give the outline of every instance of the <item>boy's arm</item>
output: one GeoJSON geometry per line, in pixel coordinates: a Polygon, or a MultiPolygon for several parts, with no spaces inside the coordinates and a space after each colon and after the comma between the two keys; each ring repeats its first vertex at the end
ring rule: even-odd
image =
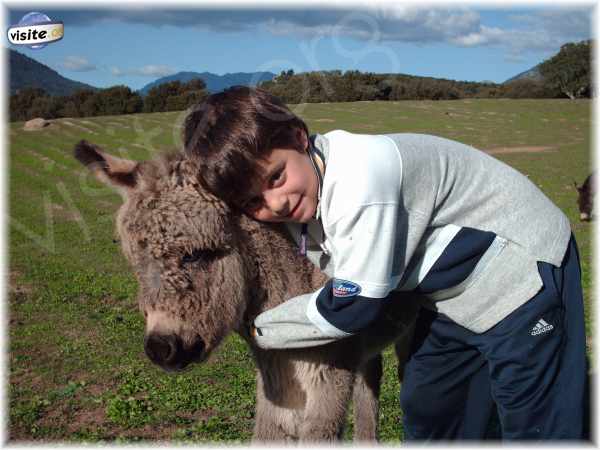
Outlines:
{"type": "Polygon", "coordinates": [[[281,349],[288,348],[309,347],[326,344],[352,335],[372,324],[381,313],[387,298],[369,298],[358,295],[348,295],[341,298],[336,296],[333,292],[339,292],[340,283],[336,279],[331,279],[318,291],[293,298],[278,306],[259,315],[254,322],[255,328],[253,332],[257,343],[260,347],[268,349],[281,349]]]}
{"type": "MultiPolygon", "coordinates": [[[[388,300],[389,294],[399,283],[405,264],[411,257],[406,250],[408,217],[401,200],[401,162],[396,146],[383,140],[377,148],[371,148],[369,152],[358,152],[351,158],[348,167],[344,166],[339,169],[344,175],[334,172],[333,177],[336,187],[328,201],[330,205],[327,216],[327,232],[333,260],[333,278],[320,291],[295,298],[258,316],[255,321],[258,345],[268,348],[288,348],[320,345],[350,336],[376,322],[388,300]]],[[[344,159],[337,164],[346,164],[344,159]]]]}
{"type": "Polygon", "coordinates": [[[338,238],[335,245],[334,276],[321,290],[296,297],[258,316],[255,321],[257,344],[264,348],[291,348],[321,345],[350,336],[374,323],[384,308],[390,292],[398,282],[392,273],[397,237],[397,220],[398,206],[394,204],[379,204],[359,208],[336,223],[338,238]]]}

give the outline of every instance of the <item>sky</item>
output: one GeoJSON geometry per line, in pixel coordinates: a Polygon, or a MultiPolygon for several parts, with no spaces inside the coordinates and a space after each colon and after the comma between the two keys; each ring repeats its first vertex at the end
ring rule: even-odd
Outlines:
{"type": "Polygon", "coordinates": [[[31,7],[6,5],[6,27],[16,24],[27,12],[38,11],[64,23],[65,33],[64,39],[39,50],[9,44],[5,35],[4,44],[52,68],[65,77],[99,87],[126,85],[136,90],[161,77],[184,71],[217,73],[269,71],[276,73],[292,68],[296,73],[317,70],[356,70],[380,73],[399,73],[457,80],[502,82],[538,64],[558,52],[562,44],[592,38],[592,6],[549,3],[500,6],[446,3],[425,7],[415,3],[388,2],[367,7],[356,3],[320,7],[313,3],[302,9],[289,4],[252,8],[248,4],[224,8],[216,4],[195,8],[190,3],[174,8],[165,3],[110,5],[105,8],[94,5],[71,3],[58,9],[50,2],[31,7]]]}

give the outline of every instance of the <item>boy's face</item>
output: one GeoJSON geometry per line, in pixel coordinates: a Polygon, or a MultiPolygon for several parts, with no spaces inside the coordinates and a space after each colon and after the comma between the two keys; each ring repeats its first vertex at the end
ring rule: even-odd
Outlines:
{"type": "Polygon", "coordinates": [[[308,153],[290,149],[273,149],[266,161],[259,162],[266,175],[254,195],[244,208],[247,214],[260,221],[273,222],[299,222],[306,223],[314,216],[317,205],[318,180],[308,153]]]}

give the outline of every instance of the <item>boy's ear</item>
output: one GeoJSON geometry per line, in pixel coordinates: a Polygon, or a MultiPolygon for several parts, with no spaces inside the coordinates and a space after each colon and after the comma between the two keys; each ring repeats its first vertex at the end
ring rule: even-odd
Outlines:
{"type": "Polygon", "coordinates": [[[129,193],[137,186],[137,171],[139,163],[135,161],[119,158],[104,152],[99,147],[82,139],[74,148],[74,157],[91,171],[97,179],[110,186],[116,189],[125,200],[129,193]]]}
{"type": "Polygon", "coordinates": [[[296,128],[295,136],[296,142],[301,146],[299,147],[307,151],[308,147],[308,138],[307,134],[304,130],[300,128],[296,128]]]}

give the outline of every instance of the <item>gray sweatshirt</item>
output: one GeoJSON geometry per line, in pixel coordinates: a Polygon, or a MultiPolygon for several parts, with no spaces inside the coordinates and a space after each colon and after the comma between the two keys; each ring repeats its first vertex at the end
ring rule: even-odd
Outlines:
{"type": "MultiPolygon", "coordinates": [[[[265,348],[287,348],[319,345],[352,335],[373,322],[392,291],[417,291],[423,299],[424,306],[444,314],[458,324],[476,333],[485,332],[536,294],[543,285],[537,267],[538,260],[559,266],[566,250],[571,233],[568,219],[527,177],[496,159],[467,145],[439,137],[415,134],[359,135],[338,130],[313,137],[314,147],[325,157],[325,171],[319,208],[320,218],[309,223],[307,257],[333,279],[323,289],[294,298],[256,317],[257,344],[265,348]]],[[[301,224],[288,223],[292,236],[299,242],[301,224]]]]}

